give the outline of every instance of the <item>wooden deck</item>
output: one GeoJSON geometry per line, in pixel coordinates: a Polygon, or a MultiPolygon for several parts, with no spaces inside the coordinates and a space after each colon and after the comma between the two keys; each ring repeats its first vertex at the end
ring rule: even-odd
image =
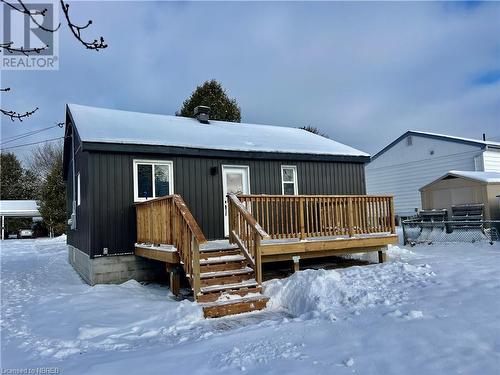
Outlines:
{"type": "Polygon", "coordinates": [[[176,195],[159,198],[137,204],[137,240],[135,255],[164,262],[171,275],[171,287],[177,293],[179,267],[182,267],[193,290],[195,300],[203,303],[206,317],[215,317],[265,308],[267,298],[260,294],[262,282],[262,264],[267,262],[290,261],[295,270],[299,269],[300,260],[376,251],[380,262],[384,262],[387,245],[396,243],[393,197],[379,196],[309,196],[234,195],[229,193],[229,241],[207,241],[194,218],[180,196],[176,195]]]}

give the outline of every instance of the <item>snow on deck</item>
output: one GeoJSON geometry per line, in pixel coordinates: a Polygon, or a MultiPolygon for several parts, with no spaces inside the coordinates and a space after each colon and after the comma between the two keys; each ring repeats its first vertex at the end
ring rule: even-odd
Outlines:
{"type": "Polygon", "coordinates": [[[410,249],[390,247],[388,263],[333,270],[304,270],[286,279],[266,281],[264,293],[271,298],[266,311],[216,319],[203,319],[201,307],[190,301],[176,301],[164,285],[151,284],[143,285],[133,280],[120,285],[99,285],[91,287],[83,283],[68,263],[65,242],[63,238],[51,240],[9,240],[1,242],[1,290],[2,368],[58,367],[61,374],[142,374],[146,373],[229,374],[239,373],[258,374],[399,374],[497,374],[500,357],[498,353],[500,310],[499,244],[460,244],[418,245],[410,249]]]}
{"type": "Polygon", "coordinates": [[[197,119],[176,116],[160,115],[68,104],[68,106],[82,141],[87,142],[95,142],[171,146],[217,150],[270,152],[310,154],[353,156],[370,156],[368,154],[336,141],[316,135],[304,130],[290,127],[225,122],[211,120],[209,124],[202,124],[197,119]]]}

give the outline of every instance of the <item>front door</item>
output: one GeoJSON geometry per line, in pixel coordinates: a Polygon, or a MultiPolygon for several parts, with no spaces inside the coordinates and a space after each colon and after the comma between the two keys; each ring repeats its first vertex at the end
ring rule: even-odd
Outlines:
{"type": "Polygon", "coordinates": [[[249,170],[248,166],[222,166],[223,190],[224,214],[224,235],[227,237],[229,233],[228,207],[227,194],[231,193],[238,194],[250,194],[249,177],[249,170]]]}

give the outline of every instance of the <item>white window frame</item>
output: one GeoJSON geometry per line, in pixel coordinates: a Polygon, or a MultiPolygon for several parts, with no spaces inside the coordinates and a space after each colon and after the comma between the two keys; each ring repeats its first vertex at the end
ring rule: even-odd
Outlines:
{"type": "Polygon", "coordinates": [[[284,169],[293,169],[293,173],[294,195],[298,195],[298,183],[297,170],[297,166],[293,165],[281,165],[281,177],[282,191],[282,195],[285,195],[285,188],[284,188],[286,183],[288,183],[289,184],[293,182],[288,181],[284,181],[284,169]]]}
{"type": "Polygon", "coordinates": [[[134,194],[134,202],[140,202],[145,201],[148,199],[152,199],[156,198],[155,184],[154,179],[154,165],[168,165],[169,169],[169,195],[174,194],[173,166],[173,162],[168,160],[162,160],[140,159],[133,159],[133,172],[134,194]],[[138,170],[137,166],[140,164],[149,164],[153,166],[152,171],[152,190],[153,196],[148,198],[140,197],[138,195],[138,170]]]}
{"type": "Polygon", "coordinates": [[[80,206],[81,202],[81,187],[80,172],[78,172],[77,175],[77,206],[80,206]]]}

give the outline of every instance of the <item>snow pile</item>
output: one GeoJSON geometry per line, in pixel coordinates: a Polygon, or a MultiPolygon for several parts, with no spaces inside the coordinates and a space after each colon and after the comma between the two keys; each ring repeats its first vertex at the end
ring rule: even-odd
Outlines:
{"type": "Polygon", "coordinates": [[[118,285],[98,285],[91,287],[83,283],[67,262],[67,252],[65,244],[65,237],[35,241],[9,241],[9,248],[2,248],[2,334],[4,340],[21,340],[24,349],[41,358],[61,360],[73,355],[88,352],[128,350],[147,344],[164,343],[173,345],[186,339],[181,332],[190,331],[196,338],[199,332],[194,328],[197,322],[204,321],[201,306],[189,301],[176,301],[165,286],[153,285],[143,285],[134,280],[118,285]]]}
{"type": "Polygon", "coordinates": [[[380,305],[397,305],[406,300],[408,290],[426,285],[434,274],[428,265],[417,266],[399,262],[367,266],[355,267],[339,270],[306,270],[298,272],[286,279],[274,280],[265,283],[265,294],[271,298],[268,306],[272,309],[284,309],[291,314],[302,319],[321,318],[336,320],[338,316],[349,314],[359,314],[362,310],[380,305]]]}

